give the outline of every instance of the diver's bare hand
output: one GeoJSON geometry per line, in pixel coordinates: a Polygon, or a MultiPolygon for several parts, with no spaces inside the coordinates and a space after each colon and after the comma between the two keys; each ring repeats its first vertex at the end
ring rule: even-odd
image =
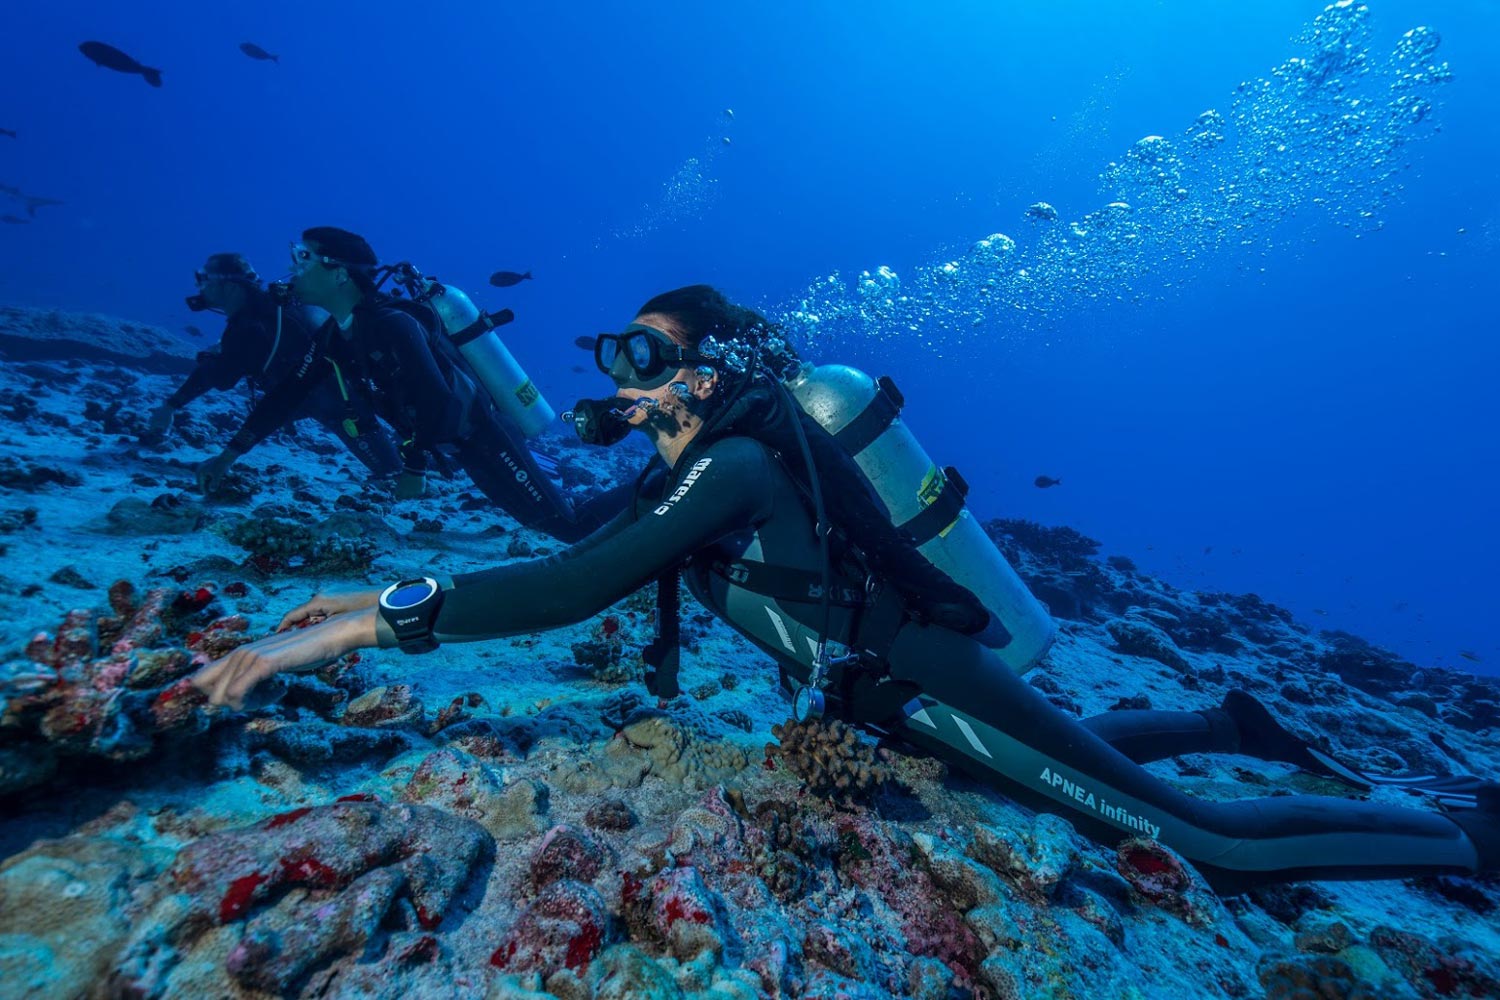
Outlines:
{"type": "Polygon", "coordinates": [[[199,671],[192,679],[194,686],[208,697],[211,704],[242,708],[246,695],[260,682],[282,671],[295,671],[328,662],[355,650],[377,645],[376,630],[376,611],[372,608],[357,613],[345,614],[313,626],[272,636],[240,647],[199,671]]]}
{"type": "Polygon", "coordinates": [[[375,607],[382,589],[365,589],[317,593],[313,598],[286,613],[277,626],[278,633],[306,623],[317,624],[312,619],[326,619],[350,612],[375,607]]]}

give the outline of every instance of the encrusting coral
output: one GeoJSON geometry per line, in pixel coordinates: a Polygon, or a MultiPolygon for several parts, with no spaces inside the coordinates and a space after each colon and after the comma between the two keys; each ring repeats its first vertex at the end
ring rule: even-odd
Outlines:
{"type": "Polygon", "coordinates": [[[880,790],[891,777],[890,768],[877,762],[874,748],[860,738],[859,731],[838,719],[798,721],[791,720],[772,727],[772,732],[780,744],[766,744],[766,756],[783,760],[791,771],[802,778],[811,794],[831,797],[842,803],[867,801],[880,790]]]}

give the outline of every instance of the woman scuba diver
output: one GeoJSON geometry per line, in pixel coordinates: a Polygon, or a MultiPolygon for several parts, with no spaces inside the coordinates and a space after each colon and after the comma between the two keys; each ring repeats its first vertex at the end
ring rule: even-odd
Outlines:
{"type": "MultiPolygon", "coordinates": [[[[1249,696],[1233,692],[1224,705],[1198,712],[1111,712],[1079,721],[1059,710],[1004,662],[989,639],[994,622],[970,592],[923,560],[885,519],[868,517],[879,505],[838,444],[791,402],[779,381],[794,358],[765,319],[706,286],[689,286],[650,299],[623,333],[597,338],[596,365],[616,383],[614,397],[575,407],[575,421],[584,439],[611,444],[636,429],[649,437],[658,454],[637,482],[633,504],[598,531],[557,555],[448,578],[422,577],[376,591],[319,596],[285,615],[283,629],[317,615],[327,620],[243,646],[199,672],[193,682],[216,703],[239,707],[254,686],[280,671],[304,668],[367,646],[425,652],[439,645],[531,633],[584,621],[655,580],[670,601],[679,571],[699,601],[776,660],[784,681],[840,717],[931,751],[1028,805],[1065,815],[1082,831],[1106,842],[1144,833],[1190,859],[1220,890],[1293,879],[1363,879],[1475,873],[1500,867],[1500,800],[1495,783],[1479,783],[1466,804],[1437,813],[1332,797],[1288,796],[1213,802],[1190,797],[1140,766],[1149,761],[1198,751],[1274,754],[1278,727],[1249,696]]],[[[667,698],[677,693],[670,658],[648,650],[648,687],[667,698]]]]}

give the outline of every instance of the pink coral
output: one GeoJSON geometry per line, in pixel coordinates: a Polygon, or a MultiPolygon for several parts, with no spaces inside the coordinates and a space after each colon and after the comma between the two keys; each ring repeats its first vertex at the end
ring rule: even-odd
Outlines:
{"type": "Polygon", "coordinates": [[[602,897],[592,887],[579,882],[564,880],[550,884],[514,923],[490,957],[490,964],[506,972],[539,972],[545,977],[564,968],[578,970],[586,966],[602,949],[609,932],[609,916],[602,897]]]}
{"type": "Polygon", "coordinates": [[[188,844],[158,881],[158,920],[143,927],[121,958],[117,987],[128,995],[151,995],[159,989],[159,970],[177,963],[176,954],[214,925],[249,921],[243,940],[230,954],[225,969],[242,984],[273,993],[286,993],[315,965],[340,956],[359,957],[401,900],[408,901],[414,931],[431,931],[441,923],[458,895],[492,852],[493,840],[476,823],[422,806],[391,806],[352,800],[291,810],[246,827],[216,834],[188,844]]]}

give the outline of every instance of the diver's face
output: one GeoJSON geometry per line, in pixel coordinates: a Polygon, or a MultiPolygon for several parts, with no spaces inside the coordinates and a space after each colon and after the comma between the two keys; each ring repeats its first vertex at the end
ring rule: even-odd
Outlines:
{"type": "MultiPolygon", "coordinates": [[[[718,385],[717,372],[705,377],[693,369],[679,368],[669,382],[654,389],[644,389],[625,386],[614,386],[617,397],[634,401],[647,401],[635,408],[628,420],[631,425],[643,430],[654,439],[662,436],[674,437],[700,426],[701,422],[697,415],[701,403],[711,398],[718,385]],[[687,386],[686,393],[675,387],[687,386]]],[[[660,330],[677,343],[685,346],[686,340],[680,326],[673,317],[659,314],[641,314],[633,322],[660,330]]]]}
{"type": "Polygon", "coordinates": [[[325,263],[322,251],[314,241],[303,244],[293,244],[291,251],[291,288],[301,301],[314,306],[326,306],[340,287],[349,280],[345,268],[325,263]]]}
{"type": "Polygon", "coordinates": [[[198,284],[198,293],[207,309],[230,315],[242,307],[246,298],[244,287],[238,281],[201,275],[198,284]]]}

